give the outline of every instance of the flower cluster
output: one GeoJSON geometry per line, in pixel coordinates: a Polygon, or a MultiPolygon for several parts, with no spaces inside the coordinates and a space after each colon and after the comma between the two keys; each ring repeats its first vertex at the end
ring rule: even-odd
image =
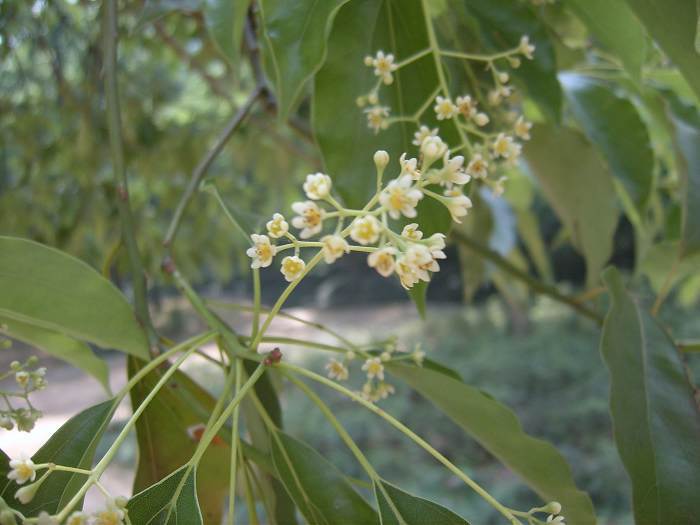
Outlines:
{"type": "Polygon", "coordinates": [[[25,362],[13,361],[8,372],[0,375],[0,380],[14,378],[15,389],[11,391],[0,390],[6,401],[7,409],[0,410],[0,428],[11,431],[15,426],[18,430],[28,432],[32,430],[36,422],[42,415],[40,411],[34,408],[29,398],[31,393],[44,389],[48,383],[45,378],[46,368],[42,367],[36,367],[38,360],[34,355],[25,362]],[[22,400],[26,406],[20,407],[14,407],[10,400],[22,400]]]}

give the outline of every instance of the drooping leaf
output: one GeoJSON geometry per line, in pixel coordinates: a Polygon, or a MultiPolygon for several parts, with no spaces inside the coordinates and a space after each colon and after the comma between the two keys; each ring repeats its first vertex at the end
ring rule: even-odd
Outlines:
{"type": "Polygon", "coordinates": [[[287,118],[304,85],[308,81],[321,65],[326,53],[326,43],[333,20],[338,10],[347,0],[299,0],[292,2],[285,0],[262,0],[260,4],[262,13],[264,32],[268,42],[268,48],[271,54],[270,61],[273,71],[273,77],[280,118],[287,118]]]}
{"type": "Polygon", "coordinates": [[[699,98],[700,96],[700,56],[694,47],[698,20],[698,15],[695,3],[691,0],[627,0],[627,3],[644,25],[647,31],[675,65],[679,68],[699,98]]]}
{"type": "Polygon", "coordinates": [[[532,139],[524,148],[526,162],[532,173],[540,183],[545,196],[570,234],[575,248],[586,258],[587,284],[591,286],[597,282],[600,271],[606,263],[612,252],[612,240],[618,217],[615,199],[615,192],[610,173],[593,147],[580,133],[565,127],[560,128],[544,125],[537,125],[533,128],[532,139]]]}
{"type": "Polygon", "coordinates": [[[522,36],[527,35],[536,48],[533,60],[523,59],[520,67],[511,71],[513,78],[553,121],[560,120],[562,95],[556,74],[556,64],[553,47],[545,26],[537,17],[530,6],[523,2],[514,2],[510,0],[490,0],[486,2],[479,0],[464,0],[469,12],[477,18],[483,39],[495,50],[501,51],[505,49],[517,47],[522,36]]]}
{"type": "MultiPolygon", "coordinates": [[[[85,469],[91,469],[96,448],[106,429],[116,408],[115,400],[109,400],[85,410],[73,417],[60,427],[32,457],[34,464],[51,463],[85,469]]],[[[67,504],[85,482],[87,476],[65,472],[53,472],[43,483],[30,503],[23,505],[14,499],[14,493],[19,487],[14,483],[7,484],[0,495],[15,508],[28,516],[37,516],[42,510],[52,514],[67,504]]]]}
{"type": "MultiPolygon", "coordinates": [[[[134,492],[139,492],[156,483],[188,461],[196,449],[198,442],[188,430],[207,423],[206,418],[214,406],[216,400],[183,372],[177,371],[152,400],[136,423],[136,433],[140,451],[138,467],[134,481],[134,492]],[[204,416],[196,407],[202,407],[206,410],[204,416]]],[[[230,445],[217,437],[210,445],[198,466],[197,473],[198,501],[206,523],[219,523],[228,489],[229,477],[230,445]]],[[[160,379],[158,373],[151,373],[142,379],[131,391],[132,404],[137,407],[160,379]]],[[[139,370],[139,364],[132,357],[129,361],[129,371],[130,377],[139,370]]]]}
{"type": "Polygon", "coordinates": [[[616,95],[608,85],[585,76],[572,73],[563,73],[560,78],[573,113],[591,142],[597,146],[610,166],[612,172],[623,184],[629,195],[641,211],[650,194],[653,182],[654,157],[647,128],[634,105],[630,100],[616,95]]]}
{"type": "Polygon", "coordinates": [[[421,525],[425,524],[436,525],[470,525],[467,521],[448,509],[428,500],[412,495],[385,481],[374,482],[374,492],[378,507],[382,525],[421,525]]]}
{"type": "Polygon", "coordinates": [[[0,325],[5,325],[7,335],[31,345],[80,369],[96,378],[108,393],[110,391],[109,380],[109,370],[106,362],[95,355],[91,348],[86,344],[57,332],[45,329],[38,326],[6,318],[0,315],[0,325]]]}
{"type": "Polygon", "coordinates": [[[682,206],[682,252],[684,256],[690,256],[700,252],[700,206],[697,205],[700,200],[700,114],[696,107],[684,105],[677,97],[666,94],[669,101],[671,119],[675,128],[675,136],[678,153],[678,166],[682,180],[681,190],[682,206]]]}
{"type": "Polygon", "coordinates": [[[248,8],[251,0],[205,0],[204,7],[204,16],[208,31],[219,49],[232,65],[237,67],[248,8]]]}
{"type": "Polygon", "coordinates": [[[667,334],[626,290],[621,275],[612,267],[604,273],[604,279],[613,300],[604,324],[601,342],[601,352],[609,370],[611,382],[610,401],[615,441],[622,461],[632,481],[634,514],[636,523],[660,525],[674,523],[700,524],[700,500],[697,496],[697,488],[700,484],[700,416],[687,375],[678,350],[667,334]]]}
{"type": "Polygon", "coordinates": [[[133,496],[127,506],[128,513],[131,523],[149,525],[203,525],[202,517],[197,498],[196,477],[197,479],[196,469],[190,469],[185,465],[166,477],[133,496]]]}
{"type": "Polygon", "coordinates": [[[608,0],[569,0],[568,4],[585,24],[593,35],[602,45],[619,58],[630,76],[636,80],[640,79],[641,69],[645,59],[647,44],[647,38],[643,27],[628,5],[623,2],[612,2],[608,0]]]}
{"type": "Polygon", "coordinates": [[[527,435],[513,412],[493,398],[455,378],[430,368],[396,364],[390,364],[389,370],[429,400],[507,467],[520,476],[525,483],[541,496],[544,501],[559,501],[566,510],[567,517],[570,522],[583,525],[595,524],[595,516],[590,497],[575,486],[570,467],[553,446],[546,442],[527,435]]]}
{"type": "Polygon", "coordinates": [[[0,315],[28,324],[54,331],[107,348],[113,348],[144,358],[148,356],[147,343],[144,333],[137,321],[128,302],[114,285],[85,263],[55,249],[24,239],[0,236],[0,315]]]}
{"type": "Polygon", "coordinates": [[[315,450],[304,443],[281,432],[277,432],[271,439],[273,461],[282,482],[304,517],[312,524],[335,525],[379,524],[378,517],[370,505],[355,491],[347,480],[337,469],[315,450]]]}

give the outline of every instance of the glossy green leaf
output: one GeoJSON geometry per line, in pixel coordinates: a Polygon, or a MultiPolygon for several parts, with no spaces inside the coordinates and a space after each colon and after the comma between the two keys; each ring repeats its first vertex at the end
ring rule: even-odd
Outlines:
{"type": "MultiPolygon", "coordinates": [[[[54,463],[67,466],[85,469],[91,468],[97,446],[103,435],[116,408],[114,400],[109,400],[85,410],[73,417],[60,427],[42,447],[32,457],[33,463],[54,463]]],[[[40,487],[32,501],[24,506],[14,499],[14,493],[19,487],[14,483],[7,484],[0,495],[15,508],[28,516],[37,516],[42,510],[52,514],[67,504],[82,486],[86,478],[82,475],[65,472],[53,472],[40,487]]]]}
{"type": "MultiPolygon", "coordinates": [[[[361,208],[375,191],[376,171],[373,161],[373,153],[380,148],[389,152],[391,160],[384,177],[391,178],[397,176],[399,171],[398,157],[405,151],[411,156],[417,156],[416,147],[411,144],[416,127],[414,123],[397,123],[375,135],[367,126],[366,114],[356,104],[357,97],[366,94],[377,81],[371,69],[363,64],[364,57],[380,50],[393,53],[398,61],[425,49],[429,44],[422,5],[419,0],[403,0],[399,2],[388,0],[357,0],[344,5],[337,14],[328,42],[328,53],[326,61],[315,77],[312,118],[316,138],[322,154],[326,171],[332,176],[346,205],[361,208]]],[[[391,107],[392,115],[410,115],[420,108],[439,85],[433,56],[426,56],[396,71],[393,85],[381,87],[379,103],[391,107]]],[[[418,222],[426,235],[448,230],[451,220],[446,210],[431,199],[423,199],[419,205],[418,222]]],[[[443,124],[440,128],[441,135],[450,145],[459,143],[453,123],[443,124]]],[[[424,117],[425,123],[434,127],[438,125],[428,111],[424,117]]]]}
{"type": "Polygon", "coordinates": [[[685,106],[680,100],[667,94],[670,101],[670,114],[675,130],[675,135],[678,153],[678,166],[682,180],[681,195],[683,205],[682,210],[682,252],[684,256],[690,256],[700,252],[700,203],[700,114],[695,106],[685,106]]]}
{"type": "MultiPolygon", "coordinates": [[[[139,492],[154,484],[187,462],[195,451],[198,441],[187,431],[193,427],[206,424],[206,418],[213,408],[215,401],[212,396],[179,370],[153,399],[135,424],[140,453],[134,484],[134,492],[139,492]],[[204,415],[195,407],[205,408],[204,415]]],[[[207,523],[220,523],[225,499],[228,491],[230,455],[230,445],[219,438],[215,438],[200,462],[197,471],[198,498],[203,517],[207,523]]],[[[150,373],[131,390],[132,405],[138,406],[159,380],[159,373],[150,373]]],[[[129,361],[129,373],[131,377],[140,367],[132,357],[129,361]]]]}
{"type": "Polygon", "coordinates": [[[698,21],[698,14],[695,1],[689,0],[627,0],[627,3],[644,25],[647,31],[675,65],[679,68],[699,98],[700,96],[700,56],[694,46],[698,21]]]}
{"type": "Polygon", "coordinates": [[[700,484],[700,415],[680,353],[668,335],[660,326],[634,299],[626,290],[621,275],[612,267],[604,273],[604,279],[613,301],[605,320],[601,342],[601,352],[609,370],[611,383],[610,402],[615,441],[622,461],[632,481],[634,513],[636,524],[663,525],[675,523],[700,524],[700,500],[697,496],[697,488],[700,484]]]}
{"type": "Polygon", "coordinates": [[[631,198],[641,210],[649,197],[653,182],[654,156],[646,126],[634,105],[630,100],[617,95],[609,85],[582,75],[571,73],[563,73],[560,78],[573,113],[591,142],[596,145],[608,163],[613,174],[620,180],[631,198]]]}
{"type": "Polygon", "coordinates": [[[568,521],[580,525],[595,525],[595,516],[590,497],[576,487],[570,467],[559,453],[551,444],[527,435],[513,412],[493,398],[453,377],[431,368],[399,364],[391,364],[388,369],[429,400],[463,429],[482,446],[516,474],[546,501],[559,501],[565,509],[568,521]]]}
{"type": "Polygon", "coordinates": [[[370,505],[355,491],[347,480],[337,468],[312,448],[304,443],[281,432],[277,432],[271,439],[272,455],[276,469],[287,491],[310,524],[337,525],[379,524],[378,517],[370,505]]]}
{"type": "Polygon", "coordinates": [[[80,369],[96,378],[108,393],[110,391],[109,380],[109,370],[106,362],[95,355],[91,348],[86,344],[56,332],[42,328],[38,326],[4,317],[0,314],[0,324],[6,327],[5,333],[9,336],[33,346],[80,369]]]}
{"type": "Polygon", "coordinates": [[[208,31],[219,49],[232,65],[237,66],[240,52],[248,8],[251,0],[205,0],[204,9],[204,17],[208,31]]]}
{"type": "Polygon", "coordinates": [[[613,182],[609,171],[591,144],[578,132],[570,128],[536,125],[532,131],[532,139],[524,148],[525,159],[532,173],[540,183],[545,196],[570,235],[575,248],[585,257],[588,287],[595,284],[602,269],[612,253],[612,241],[618,218],[613,182]]]}
{"type": "Polygon", "coordinates": [[[297,100],[304,85],[320,67],[326,54],[326,43],[333,20],[338,10],[347,0],[298,0],[291,2],[287,0],[262,0],[260,4],[264,27],[264,33],[268,43],[270,64],[273,70],[273,77],[280,118],[286,118],[297,100]]]}
{"type": "Polygon", "coordinates": [[[85,263],[55,249],[24,239],[0,236],[0,315],[95,344],[105,348],[113,348],[144,358],[148,356],[148,347],[144,332],[139,325],[128,302],[114,285],[85,263]]]}
{"type": "Polygon", "coordinates": [[[470,14],[477,18],[482,37],[494,50],[501,51],[505,49],[517,47],[522,36],[526,34],[535,45],[534,60],[523,59],[520,67],[511,71],[513,78],[525,91],[547,114],[552,120],[559,121],[561,113],[562,94],[556,74],[556,63],[553,46],[546,28],[526,2],[515,2],[511,0],[464,0],[470,14]]]}
{"type": "MultiPolygon", "coordinates": [[[[195,469],[188,470],[187,465],[182,467],[132,497],[127,506],[128,513],[131,523],[147,525],[199,525],[203,524],[202,516],[197,498],[196,475],[195,469]]],[[[206,523],[221,523],[218,521],[206,523]]]]}
{"type": "Polygon", "coordinates": [[[412,495],[385,481],[374,482],[374,492],[378,507],[382,525],[422,525],[426,524],[435,525],[470,525],[467,521],[448,509],[428,500],[412,495]]]}
{"type": "Polygon", "coordinates": [[[568,0],[567,2],[578,16],[586,25],[594,37],[609,51],[620,58],[625,68],[632,78],[639,80],[646,53],[647,43],[647,38],[643,27],[628,5],[623,2],[612,2],[608,0],[568,0]]]}

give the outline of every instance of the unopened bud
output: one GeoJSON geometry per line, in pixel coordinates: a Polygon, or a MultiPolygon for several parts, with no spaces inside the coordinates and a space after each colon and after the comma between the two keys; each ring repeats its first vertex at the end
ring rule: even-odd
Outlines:
{"type": "Polygon", "coordinates": [[[114,498],[114,503],[117,507],[122,509],[126,508],[127,505],[129,500],[126,497],[122,496],[118,496],[114,498]]]}
{"type": "Polygon", "coordinates": [[[488,124],[490,120],[488,116],[485,113],[481,112],[483,113],[478,113],[474,118],[475,123],[479,126],[482,127],[488,124]]]}
{"type": "Polygon", "coordinates": [[[376,92],[373,92],[368,95],[368,102],[373,105],[374,105],[378,104],[379,100],[378,96],[376,92]]]}
{"type": "Polygon", "coordinates": [[[28,366],[33,366],[37,364],[38,362],[38,357],[36,356],[30,356],[30,357],[27,362],[28,366]]]}
{"type": "Polygon", "coordinates": [[[545,508],[544,512],[548,512],[554,515],[557,515],[561,513],[562,509],[562,507],[560,503],[556,501],[553,501],[548,504],[545,508]]]}
{"type": "Polygon", "coordinates": [[[380,172],[384,170],[388,164],[390,159],[389,154],[383,150],[379,150],[375,152],[375,153],[373,158],[375,165],[380,172]]]}
{"type": "Polygon", "coordinates": [[[2,428],[8,431],[13,429],[14,427],[14,423],[12,419],[10,417],[6,416],[1,416],[0,419],[0,428],[2,428]]]}
{"type": "Polygon", "coordinates": [[[21,365],[18,360],[17,362],[16,360],[10,363],[10,369],[14,371],[19,370],[21,367],[21,365]]]}
{"type": "Polygon", "coordinates": [[[16,525],[16,521],[15,516],[11,510],[6,509],[1,511],[0,512],[0,525],[16,525]]]}
{"type": "Polygon", "coordinates": [[[509,81],[509,77],[508,73],[504,72],[500,72],[498,75],[498,80],[502,83],[506,83],[509,81]]]}

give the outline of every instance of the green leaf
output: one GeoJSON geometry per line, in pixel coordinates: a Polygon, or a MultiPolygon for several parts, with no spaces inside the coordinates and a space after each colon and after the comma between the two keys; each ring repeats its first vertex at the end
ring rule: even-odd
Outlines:
{"type": "Polygon", "coordinates": [[[553,121],[560,121],[562,94],[556,74],[557,70],[554,49],[545,26],[526,3],[509,0],[464,0],[469,12],[477,18],[482,37],[494,50],[501,51],[505,49],[517,47],[522,36],[527,35],[535,45],[534,60],[523,59],[520,67],[511,71],[514,81],[523,87],[529,95],[548,115],[553,121]]]}
{"type": "Polygon", "coordinates": [[[95,355],[90,347],[84,343],[50,330],[4,317],[0,314],[0,325],[6,326],[5,333],[9,336],[33,346],[80,369],[96,378],[109,394],[110,391],[109,380],[109,370],[106,362],[95,355]]]}
{"type": "MultiPolygon", "coordinates": [[[[129,518],[133,524],[174,525],[198,525],[203,524],[202,517],[197,499],[196,476],[196,469],[188,469],[188,466],[184,465],[174,472],[131,498],[127,506],[129,518]]],[[[221,523],[218,521],[206,523],[221,523]]]]}
{"type": "Polygon", "coordinates": [[[694,255],[700,251],[700,200],[700,114],[695,106],[686,106],[678,99],[666,92],[666,96],[670,102],[670,114],[675,130],[675,136],[678,153],[678,165],[682,182],[681,186],[682,210],[682,256],[694,255]]]}
{"type": "Polygon", "coordinates": [[[700,54],[696,53],[695,43],[698,20],[698,12],[692,0],[627,0],[627,3],[645,26],[648,32],[671,60],[681,71],[695,92],[696,96],[700,97],[700,54]]]}
{"type": "Polygon", "coordinates": [[[260,4],[263,22],[264,32],[268,45],[280,118],[286,119],[298,98],[304,85],[320,67],[326,54],[326,42],[337,10],[349,0],[298,0],[291,2],[287,0],[262,0],[260,4]]]}
{"type": "Polygon", "coordinates": [[[144,332],[139,325],[128,302],[114,285],[85,263],[62,252],[29,240],[0,236],[0,315],[21,322],[57,332],[107,348],[113,348],[144,358],[148,357],[148,347],[144,332]]]}
{"type": "Polygon", "coordinates": [[[559,76],[573,112],[591,142],[596,145],[608,162],[612,172],[622,183],[630,196],[641,212],[649,197],[653,183],[654,156],[646,126],[634,105],[630,100],[616,95],[608,85],[584,76],[572,73],[564,73],[559,76]]]}
{"type": "Polygon", "coordinates": [[[639,268],[640,272],[647,276],[654,291],[659,292],[666,284],[671,290],[681,282],[694,274],[700,275],[700,252],[688,257],[683,258],[677,263],[669,282],[665,283],[669,279],[670,263],[678,257],[680,246],[679,241],[663,241],[652,246],[647,250],[639,268]]]}
{"type": "Polygon", "coordinates": [[[642,524],[700,523],[700,500],[697,496],[697,488],[700,484],[700,417],[691,386],[679,352],[667,334],[659,325],[633,298],[626,290],[619,272],[612,268],[605,271],[603,277],[612,298],[612,303],[604,324],[601,342],[601,353],[610,372],[611,385],[610,402],[616,444],[623,463],[632,481],[634,514],[636,523],[642,524]]]}
{"type": "MultiPolygon", "coordinates": [[[[97,445],[102,437],[116,408],[115,400],[109,400],[85,410],[73,417],[60,427],[32,458],[34,463],[53,463],[65,466],[87,469],[91,468],[97,445]]],[[[82,475],[65,472],[53,472],[43,483],[30,503],[24,506],[14,499],[14,493],[19,487],[14,483],[7,484],[0,495],[15,508],[28,516],[34,516],[43,511],[53,514],[66,505],[82,486],[86,478],[82,475]]]]}
{"type": "Polygon", "coordinates": [[[544,501],[559,501],[565,510],[568,521],[581,525],[596,523],[592,502],[587,494],[576,488],[570,468],[564,459],[551,444],[527,435],[513,412],[505,406],[477,389],[441,372],[423,367],[405,365],[396,363],[389,366],[391,373],[402,379],[436,406],[500,461],[523,479],[525,483],[541,496],[544,501]]]}
{"type": "Polygon", "coordinates": [[[301,512],[310,524],[338,525],[379,524],[378,516],[368,503],[355,491],[347,480],[338,469],[312,448],[304,443],[281,432],[277,432],[271,439],[272,455],[275,466],[285,487],[301,512]]]}
{"type": "MultiPolygon", "coordinates": [[[[177,371],[152,400],[136,423],[136,433],[140,454],[134,485],[134,492],[141,491],[154,484],[186,463],[194,453],[198,442],[189,435],[188,428],[206,424],[206,419],[216,403],[212,396],[182,372],[177,371]],[[198,411],[196,407],[204,408],[205,412],[198,411]]],[[[230,456],[230,445],[219,438],[215,438],[200,462],[197,471],[198,500],[205,523],[220,523],[225,499],[228,492],[230,456]]],[[[137,407],[153,388],[161,376],[156,371],[143,378],[131,391],[132,404],[137,407]]],[[[128,367],[130,378],[141,368],[135,359],[130,358],[128,367]]]]}
{"type": "Polygon", "coordinates": [[[596,284],[601,270],[611,255],[613,246],[613,236],[618,220],[614,186],[607,168],[589,142],[577,131],[564,127],[560,128],[544,125],[536,125],[532,131],[532,139],[524,148],[525,159],[532,173],[540,183],[545,196],[572,238],[574,246],[585,257],[587,270],[587,286],[596,284]]]}
{"type": "Polygon", "coordinates": [[[647,38],[643,27],[628,5],[623,2],[612,2],[608,0],[568,0],[568,4],[578,16],[586,25],[595,38],[609,51],[619,57],[630,76],[637,81],[640,79],[642,65],[644,64],[647,46],[647,38]]]}
{"type": "Polygon", "coordinates": [[[208,31],[219,49],[232,65],[238,66],[238,62],[244,29],[250,0],[206,0],[204,6],[204,17],[208,31]]]}
{"type": "Polygon", "coordinates": [[[154,21],[170,13],[180,11],[190,13],[199,11],[202,7],[203,0],[146,0],[138,20],[136,27],[141,28],[146,24],[154,21]]]}
{"type": "Polygon", "coordinates": [[[436,525],[469,525],[468,522],[448,509],[428,500],[412,495],[385,481],[374,482],[374,492],[378,507],[382,525],[421,525],[425,524],[436,525]]]}

